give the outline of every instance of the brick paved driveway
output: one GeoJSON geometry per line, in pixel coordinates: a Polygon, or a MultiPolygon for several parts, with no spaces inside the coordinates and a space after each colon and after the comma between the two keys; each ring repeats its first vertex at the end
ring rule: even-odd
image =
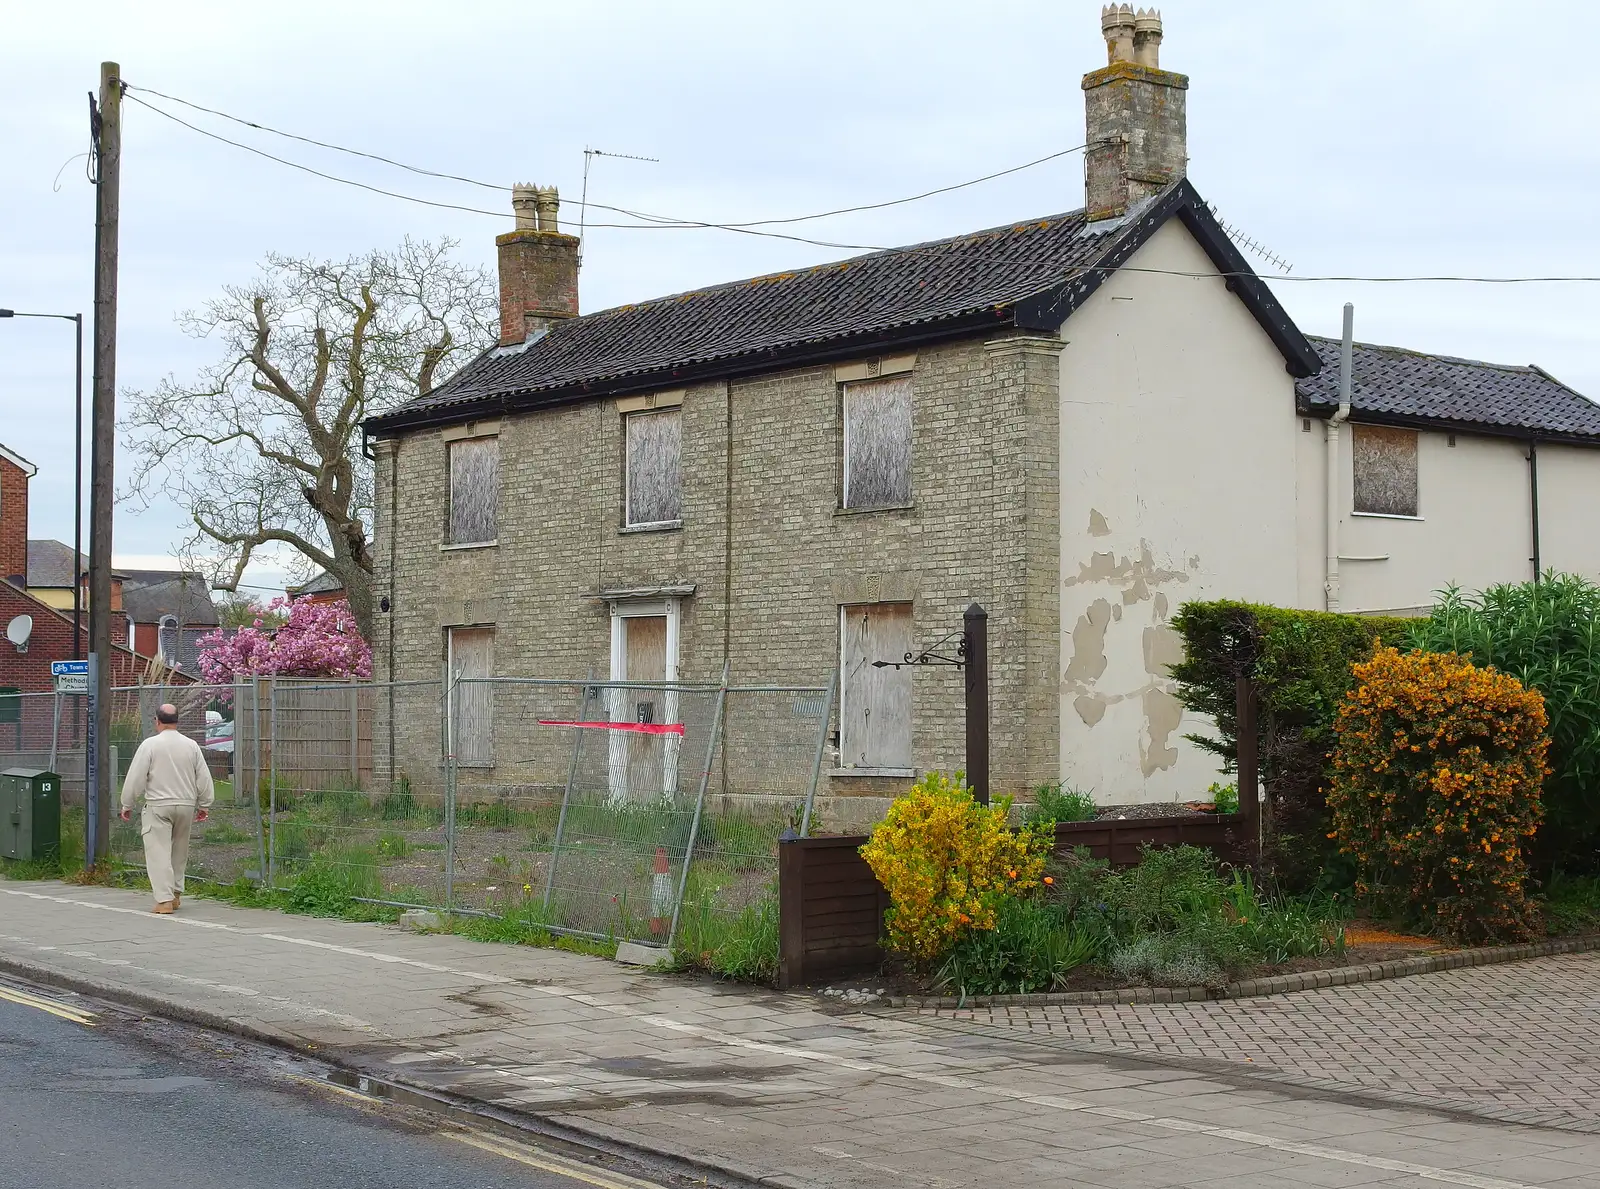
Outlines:
{"type": "Polygon", "coordinates": [[[1208,1003],[919,1011],[924,1022],[1074,1049],[1179,1059],[1262,1079],[1459,1111],[1502,1120],[1600,1133],[1600,953],[1591,952],[1279,996],[1208,1003]]]}

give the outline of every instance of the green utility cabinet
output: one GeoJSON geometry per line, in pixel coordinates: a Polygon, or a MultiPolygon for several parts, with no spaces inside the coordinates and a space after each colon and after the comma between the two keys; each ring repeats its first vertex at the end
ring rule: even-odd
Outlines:
{"type": "Polygon", "coordinates": [[[0,856],[17,860],[37,860],[60,859],[60,776],[53,772],[27,768],[13,768],[0,772],[0,856]]]}

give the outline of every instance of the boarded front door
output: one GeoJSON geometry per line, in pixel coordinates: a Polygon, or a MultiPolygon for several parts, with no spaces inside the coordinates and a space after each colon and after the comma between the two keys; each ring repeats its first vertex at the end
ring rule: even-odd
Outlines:
{"type": "Polygon", "coordinates": [[[859,768],[909,768],[911,764],[911,668],[879,666],[873,662],[901,663],[912,649],[912,605],[907,603],[882,603],[841,607],[842,669],[844,680],[841,713],[841,766],[859,768]]]}
{"type": "MultiPolygon", "coordinates": [[[[669,736],[637,732],[617,732],[612,742],[612,795],[614,799],[646,800],[672,794],[673,765],[669,757],[669,736]]],[[[621,680],[630,683],[664,683],[668,674],[668,627],[666,615],[623,616],[617,621],[623,636],[621,680]]],[[[638,688],[630,685],[620,690],[614,717],[619,721],[643,724],[660,724],[672,721],[675,699],[661,688],[638,688]]]]}
{"type": "Polygon", "coordinates": [[[451,628],[449,635],[449,668],[452,681],[450,714],[453,744],[458,765],[492,766],[494,762],[494,686],[483,682],[494,675],[494,628],[451,628]]]}

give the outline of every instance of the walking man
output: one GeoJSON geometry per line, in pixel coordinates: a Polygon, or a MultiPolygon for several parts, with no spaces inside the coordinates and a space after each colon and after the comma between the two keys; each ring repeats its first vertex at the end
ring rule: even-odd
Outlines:
{"type": "Polygon", "coordinates": [[[173,704],[162,704],[155,715],[156,734],[144,740],[137,749],[125,779],[121,796],[121,818],[130,821],[133,807],[142,794],[144,801],[141,829],[149,878],[155,900],[153,913],[170,914],[180,905],[192,824],[205,821],[214,798],[214,784],[200,745],[178,730],[178,711],[173,704]]]}

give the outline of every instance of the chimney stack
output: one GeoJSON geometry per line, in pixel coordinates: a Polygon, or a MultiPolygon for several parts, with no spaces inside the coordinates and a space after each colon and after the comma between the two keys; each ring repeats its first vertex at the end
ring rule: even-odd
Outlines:
{"type": "Polygon", "coordinates": [[[556,188],[519,184],[513,188],[512,203],[516,229],[497,237],[500,288],[501,346],[513,346],[541,338],[555,321],[578,316],[578,238],[558,232],[559,195],[556,188]]]}
{"type": "Polygon", "coordinates": [[[1107,42],[1108,66],[1085,75],[1082,83],[1086,102],[1085,203],[1090,223],[1123,215],[1129,208],[1186,175],[1186,76],[1159,68],[1162,22],[1158,11],[1120,2],[1102,9],[1102,30],[1107,42]]]}

